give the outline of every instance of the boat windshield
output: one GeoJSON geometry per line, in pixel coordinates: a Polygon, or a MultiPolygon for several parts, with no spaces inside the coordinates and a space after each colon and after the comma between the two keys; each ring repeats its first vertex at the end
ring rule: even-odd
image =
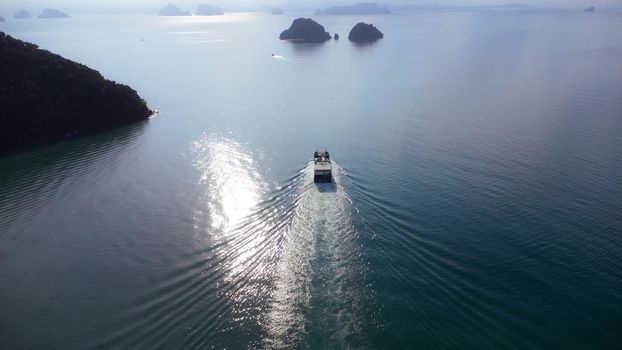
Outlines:
{"type": "Polygon", "coordinates": [[[314,161],[315,163],[320,162],[325,162],[330,160],[330,155],[328,151],[326,150],[316,150],[314,154],[314,161]]]}

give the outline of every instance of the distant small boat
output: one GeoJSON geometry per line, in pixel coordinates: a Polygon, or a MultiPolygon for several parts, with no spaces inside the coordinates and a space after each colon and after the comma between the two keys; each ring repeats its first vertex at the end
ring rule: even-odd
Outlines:
{"type": "Polygon", "coordinates": [[[314,154],[314,182],[332,182],[332,165],[329,152],[325,148],[320,150],[316,150],[314,154]]]}

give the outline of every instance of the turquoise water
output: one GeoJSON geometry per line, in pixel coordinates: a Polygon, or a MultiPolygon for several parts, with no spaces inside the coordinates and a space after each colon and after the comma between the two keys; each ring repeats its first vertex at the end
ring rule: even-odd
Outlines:
{"type": "Polygon", "coordinates": [[[64,142],[0,159],[0,348],[616,348],[622,341],[622,36],[621,13],[473,11],[447,12],[438,11],[366,18],[354,16],[319,17],[326,29],[343,37],[360,20],[373,22],[386,36],[374,45],[357,46],[343,39],[319,45],[280,43],[278,33],[289,26],[294,16],[239,14],[210,18],[161,18],[154,16],[79,16],[66,20],[6,21],[1,30],[99,70],[106,77],[133,86],[160,114],[147,121],[107,133],[64,142]],[[312,184],[308,162],[317,147],[329,147],[337,168],[334,184],[312,184]]]}

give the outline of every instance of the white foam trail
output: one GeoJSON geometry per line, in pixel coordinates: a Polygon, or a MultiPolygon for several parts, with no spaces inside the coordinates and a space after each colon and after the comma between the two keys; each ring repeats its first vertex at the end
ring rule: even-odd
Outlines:
{"type": "MultiPolygon", "coordinates": [[[[226,138],[207,136],[194,144],[195,164],[201,172],[200,184],[205,185],[205,194],[194,217],[198,235],[210,235],[211,245],[219,242],[212,258],[222,275],[223,284],[218,292],[230,307],[227,319],[217,326],[220,332],[236,331],[254,333],[253,329],[263,329],[266,334],[262,345],[269,348],[284,348],[318,346],[316,339],[329,339],[329,342],[320,342],[319,346],[324,348],[349,347],[353,338],[360,345],[361,323],[365,314],[360,311],[365,283],[356,232],[351,221],[351,201],[341,185],[342,168],[334,164],[334,183],[314,183],[312,162],[274,199],[259,203],[260,198],[265,196],[265,186],[253,162],[253,157],[242,145],[226,138]]],[[[200,336],[206,327],[213,327],[215,320],[207,317],[196,324],[192,344],[200,344],[204,339],[200,336]]]]}
{"type": "Polygon", "coordinates": [[[344,345],[346,337],[357,327],[352,325],[361,318],[354,314],[352,304],[360,302],[353,293],[359,293],[358,285],[345,285],[351,282],[351,275],[360,276],[358,264],[355,260],[360,256],[350,215],[350,200],[340,185],[341,168],[335,166],[334,183],[313,184],[313,170],[311,164],[305,169],[305,175],[296,204],[296,211],[283,247],[271,309],[268,315],[266,326],[268,337],[265,344],[272,348],[290,348],[299,346],[308,341],[309,335],[331,338],[344,345]],[[323,323],[334,326],[329,329],[317,325],[323,323]]]}

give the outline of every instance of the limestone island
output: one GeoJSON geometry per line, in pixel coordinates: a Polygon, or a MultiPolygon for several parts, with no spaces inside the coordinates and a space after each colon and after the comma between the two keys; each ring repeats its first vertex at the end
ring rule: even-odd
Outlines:
{"type": "Polygon", "coordinates": [[[69,18],[71,17],[67,14],[63,12],[56,9],[47,8],[42,11],[42,13],[37,17],[42,19],[61,18],[69,18]]]}
{"type": "Polygon", "coordinates": [[[284,10],[280,8],[276,8],[272,9],[272,15],[284,15],[284,10]]]}
{"type": "Polygon", "coordinates": [[[367,24],[363,22],[358,22],[352,29],[349,34],[348,39],[351,41],[358,43],[363,43],[372,42],[377,40],[383,38],[384,35],[372,24],[367,24]]]}
{"type": "Polygon", "coordinates": [[[170,3],[168,5],[163,8],[159,11],[159,16],[191,16],[192,14],[188,11],[180,11],[180,9],[176,6],[170,3]]]}
{"type": "Polygon", "coordinates": [[[347,6],[331,7],[324,10],[317,10],[315,14],[318,15],[367,15],[390,14],[391,12],[389,9],[383,6],[380,6],[376,3],[359,3],[347,6]]]}
{"type": "Polygon", "coordinates": [[[4,22],[5,20],[5,18],[1,16],[0,17],[0,22],[4,22]]]}
{"type": "Polygon", "coordinates": [[[325,31],[324,27],[313,20],[309,18],[298,18],[294,20],[289,29],[282,32],[279,37],[280,40],[288,40],[301,43],[307,42],[320,43],[331,39],[331,35],[325,31]]]}
{"type": "Polygon", "coordinates": [[[27,10],[23,9],[19,11],[14,13],[14,18],[17,19],[26,19],[31,18],[31,16],[29,12],[27,10]]]}
{"type": "Polygon", "coordinates": [[[224,12],[222,8],[214,6],[207,4],[199,4],[195,13],[195,15],[202,16],[207,16],[224,15],[224,12]]]}
{"type": "Polygon", "coordinates": [[[584,8],[584,12],[595,12],[596,8],[592,6],[593,7],[589,7],[585,9],[584,8]]]}
{"type": "Polygon", "coordinates": [[[0,31],[0,81],[0,105],[2,109],[0,116],[0,153],[4,154],[22,149],[30,148],[64,139],[70,136],[87,134],[111,129],[118,126],[146,119],[153,113],[133,88],[103,78],[99,72],[45,50],[39,49],[36,45],[18,40],[0,31]]]}

